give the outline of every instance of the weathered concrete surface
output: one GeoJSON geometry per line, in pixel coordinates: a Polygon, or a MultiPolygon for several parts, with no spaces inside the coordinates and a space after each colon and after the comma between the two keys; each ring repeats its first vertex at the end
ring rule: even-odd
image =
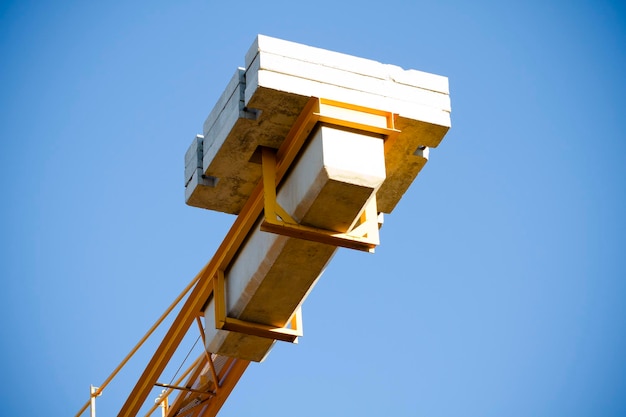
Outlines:
{"type": "Polygon", "coordinates": [[[259,35],[245,57],[245,68],[238,69],[204,124],[202,169],[186,169],[186,200],[189,205],[235,214],[239,212],[261,176],[260,166],[249,161],[259,145],[278,148],[310,97],[320,97],[398,113],[396,127],[402,131],[387,154],[385,162],[387,177],[377,193],[378,210],[387,213],[391,212],[427,160],[427,147],[436,147],[450,127],[450,104],[447,78],[414,70],[405,70],[396,66],[259,35]]]}
{"type": "MultiPolygon", "coordinates": [[[[313,132],[310,142],[302,153],[293,170],[284,181],[278,192],[277,201],[291,216],[302,224],[342,232],[348,231],[368,204],[376,204],[374,195],[385,179],[385,170],[383,141],[380,137],[329,127],[322,125],[313,132]]],[[[248,321],[282,327],[286,324],[304,300],[336,250],[334,246],[281,236],[260,231],[260,219],[225,273],[227,309],[228,316],[248,321]]],[[[213,353],[261,362],[270,349],[274,340],[216,329],[211,324],[215,322],[214,302],[211,298],[205,310],[207,350],[213,353]]]]}

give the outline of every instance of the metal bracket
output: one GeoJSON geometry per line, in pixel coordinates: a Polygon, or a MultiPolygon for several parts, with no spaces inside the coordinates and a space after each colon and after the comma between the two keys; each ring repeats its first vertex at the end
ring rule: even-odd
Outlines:
{"type": "MultiPolygon", "coordinates": [[[[301,225],[290,216],[276,201],[277,176],[277,164],[280,165],[285,155],[268,148],[261,148],[261,154],[264,194],[264,206],[265,218],[261,225],[261,230],[287,236],[343,247],[370,252],[374,252],[375,247],[379,244],[379,223],[375,196],[366,206],[356,226],[351,230],[344,233],[301,225]]],[[[378,134],[384,137],[385,143],[384,148],[386,152],[390,148],[400,132],[395,127],[395,113],[383,111],[331,100],[318,98],[314,103],[303,111],[305,119],[296,134],[296,142],[302,144],[306,141],[306,136],[317,122],[378,134]]]]}
{"type": "Polygon", "coordinates": [[[379,244],[378,223],[378,216],[374,197],[367,205],[361,216],[358,225],[347,233],[342,233],[334,231],[301,225],[290,216],[278,203],[276,199],[276,154],[271,148],[261,148],[264,194],[264,202],[265,218],[261,225],[261,230],[286,236],[364,251],[373,252],[375,247],[379,244]]]}
{"type": "Polygon", "coordinates": [[[299,307],[294,314],[288,324],[288,327],[279,327],[236,319],[227,316],[224,270],[217,270],[217,274],[213,279],[213,293],[215,309],[216,325],[216,329],[225,330],[247,334],[271,339],[297,343],[298,337],[303,335],[302,326],[301,308],[299,307]]]}
{"type": "MultiPolygon", "coordinates": [[[[266,147],[261,148],[261,156],[264,203],[264,219],[261,225],[261,230],[291,237],[371,252],[379,243],[379,217],[377,211],[375,195],[367,204],[355,226],[349,231],[344,233],[302,225],[292,218],[278,203],[276,197],[277,177],[282,178],[285,168],[283,167],[285,160],[292,160],[315,124],[319,122],[378,134],[385,138],[385,151],[389,148],[399,132],[395,127],[395,114],[325,99],[312,99],[301,115],[294,137],[289,148],[276,151],[266,147]]],[[[302,326],[301,309],[298,307],[286,327],[280,327],[237,319],[227,315],[224,269],[218,268],[213,279],[213,293],[215,309],[215,324],[217,329],[242,333],[270,339],[297,343],[298,337],[303,335],[302,326]]]]}

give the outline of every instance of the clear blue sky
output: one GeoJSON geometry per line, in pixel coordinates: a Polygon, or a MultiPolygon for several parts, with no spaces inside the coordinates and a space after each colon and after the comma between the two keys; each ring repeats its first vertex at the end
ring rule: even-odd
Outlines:
{"type": "MultiPolygon", "coordinates": [[[[626,10],[623,3],[602,1],[436,2],[319,1],[315,2],[181,1],[93,2],[7,1],[0,3],[0,187],[2,191],[0,227],[2,291],[0,415],[72,416],[88,398],[89,384],[99,385],[213,253],[233,219],[228,216],[185,206],[183,194],[183,154],[258,33],[450,77],[453,128],[381,230],[382,243],[375,255],[340,250],[304,306],[304,336],[298,345],[280,344],[264,363],[251,366],[222,411],[222,416],[626,416],[626,131],[624,120],[626,89],[626,10]]],[[[147,348],[98,400],[99,416],[115,415],[154,348],[147,348]]]]}

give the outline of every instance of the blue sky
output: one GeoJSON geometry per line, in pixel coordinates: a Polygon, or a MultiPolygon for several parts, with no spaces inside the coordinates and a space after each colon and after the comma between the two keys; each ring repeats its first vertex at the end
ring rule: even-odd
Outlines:
{"type": "MultiPolygon", "coordinates": [[[[279,344],[264,363],[251,366],[219,415],[316,416],[617,416],[626,415],[626,221],[624,100],[626,93],[626,9],[620,2],[595,1],[459,2],[334,2],[323,0],[314,3],[181,1],[175,2],[1,2],[0,7],[0,182],[3,198],[0,232],[3,318],[1,322],[2,415],[73,415],[88,398],[89,384],[99,385],[200,268],[209,260],[234,218],[185,206],[183,194],[183,154],[258,33],[442,75],[450,78],[453,127],[380,232],[382,242],[375,255],[340,250],[304,306],[304,336],[298,345],[279,344]]],[[[98,400],[98,415],[115,415],[151,355],[154,343],[141,352],[98,400]]]]}

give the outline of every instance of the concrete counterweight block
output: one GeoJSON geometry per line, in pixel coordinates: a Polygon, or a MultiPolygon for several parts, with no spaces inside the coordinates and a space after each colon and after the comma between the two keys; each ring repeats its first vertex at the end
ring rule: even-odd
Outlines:
{"type": "MultiPolygon", "coordinates": [[[[348,232],[356,223],[368,204],[376,204],[376,192],[385,179],[384,141],[380,136],[321,124],[311,133],[308,144],[277,191],[277,202],[297,221],[304,225],[340,232],[348,232]]],[[[260,231],[261,218],[254,227],[229,267],[225,272],[227,316],[250,322],[283,327],[301,305],[337,249],[335,246],[260,231]]],[[[205,310],[206,328],[206,347],[209,352],[260,362],[269,352],[275,340],[215,328],[215,300],[211,298],[205,310]]]]}
{"type": "Polygon", "coordinates": [[[298,117],[312,97],[389,112],[395,114],[394,129],[399,131],[393,143],[386,151],[386,178],[377,195],[377,207],[380,212],[391,213],[427,161],[427,148],[437,147],[450,127],[451,105],[447,78],[442,76],[396,66],[261,35],[258,35],[245,57],[245,66],[237,70],[205,121],[201,138],[193,141],[186,159],[185,182],[185,202],[192,206],[238,215],[262,175],[260,165],[250,162],[259,146],[278,149],[298,117]]]}

